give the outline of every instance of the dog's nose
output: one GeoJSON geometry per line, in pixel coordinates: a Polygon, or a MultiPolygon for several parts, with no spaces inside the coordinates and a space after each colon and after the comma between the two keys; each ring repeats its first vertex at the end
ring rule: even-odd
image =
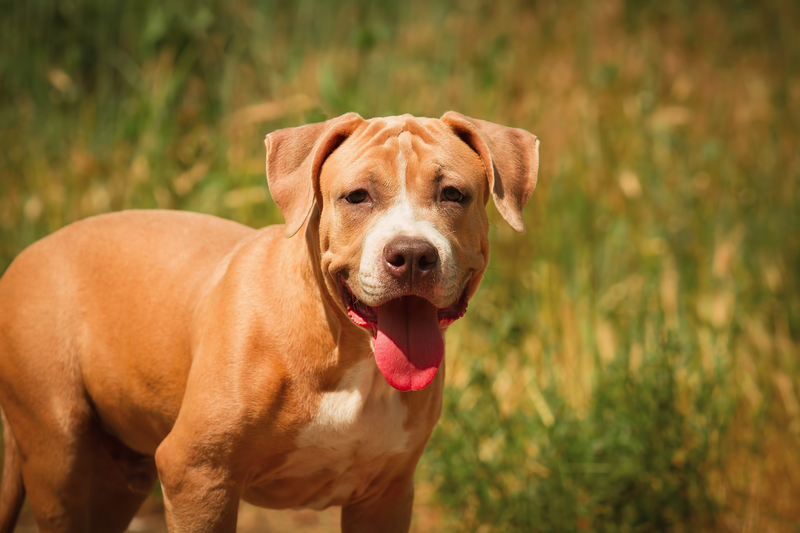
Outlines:
{"type": "Polygon", "coordinates": [[[437,249],[431,243],[424,239],[405,236],[399,236],[388,243],[383,250],[385,265],[388,272],[399,281],[403,283],[417,283],[429,275],[439,265],[439,255],[437,249]]]}

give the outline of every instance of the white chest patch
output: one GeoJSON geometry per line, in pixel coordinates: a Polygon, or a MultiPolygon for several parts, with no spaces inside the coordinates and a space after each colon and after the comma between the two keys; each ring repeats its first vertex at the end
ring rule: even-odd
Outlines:
{"type": "Polygon", "coordinates": [[[388,385],[380,374],[372,357],[356,364],[346,372],[335,391],[323,394],[317,414],[298,436],[296,442],[298,449],[291,454],[280,471],[280,477],[300,477],[313,476],[323,471],[335,473],[337,477],[336,488],[321,501],[310,503],[309,508],[324,508],[337,499],[359,491],[360,485],[365,485],[389,457],[408,450],[409,434],[403,427],[407,414],[407,408],[401,401],[399,392],[388,385]]]}

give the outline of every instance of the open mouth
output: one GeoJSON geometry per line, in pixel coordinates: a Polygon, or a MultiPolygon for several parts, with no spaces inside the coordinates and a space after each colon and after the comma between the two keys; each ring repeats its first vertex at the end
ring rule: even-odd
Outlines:
{"type": "Polygon", "coordinates": [[[441,330],[465,314],[467,307],[467,283],[455,304],[443,309],[438,309],[426,299],[415,295],[407,295],[392,299],[378,306],[369,306],[358,300],[340,275],[339,281],[341,297],[350,318],[355,324],[371,330],[377,366],[388,383],[400,391],[420,390],[429,385],[434,378],[444,356],[444,343],[441,330]]]}
{"type": "MultiPolygon", "coordinates": [[[[341,275],[339,275],[339,282],[340,296],[346,308],[349,318],[357,325],[372,330],[374,336],[377,329],[378,315],[375,307],[369,306],[357,299],[341,275]]],[[[451,306],[441,309],[436,309],[437,313],[438,327],[443,328],[448,326],[466,314],[468,303],[467,292],[469,285],[467,281],[458,299],[451,306]]],[[[382,307],[398,300],[409,299],[424,299],[417,296],[409,295],[397,298],[378,307],[382,307]]]]}

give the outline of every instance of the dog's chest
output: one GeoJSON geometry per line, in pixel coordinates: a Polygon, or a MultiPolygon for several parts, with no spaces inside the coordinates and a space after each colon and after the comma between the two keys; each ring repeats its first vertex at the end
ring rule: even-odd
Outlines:
{"type": "Polygon", "coordinates": [[[303,507],[326,508],[363,491],[385,467],[386,461],[411,449],[410,434],[404,428],[408,409],[400,398],[401,393],[390,387],[380,375],[372,359],[367,359],[355,365],[346,372],[335,391],[323,394],[317,412],[308,425],[302,429],[296,440],[297,450],[291,453],[279,473],[280,478],[305,478],[309,480],[328,480],[329,490],[322,490],[310,500],[302,503],[303,507]]]}

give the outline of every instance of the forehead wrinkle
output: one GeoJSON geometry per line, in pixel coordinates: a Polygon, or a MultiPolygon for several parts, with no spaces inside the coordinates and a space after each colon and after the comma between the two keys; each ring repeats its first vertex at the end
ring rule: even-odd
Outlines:
{"type": "Polygon", "coordinates": [[[404,115],[405,119],[404,124],[404,129],[412,134],[416,138],[427,144],[431,144],[435,143],[435,138],[424,124],[416,117],[409,115],[404,115]]]}
{"type": "Polygon", "coordinates": [[[433,153],[430,149],[429,143],[408,131],[408,135],[402,135],[403,143],[402,149],[407,160],[406,180],[408,195],[414,198],[414,204],[426,208],[430,206],[431,187],[435,188],[439,180],[438,173],[439,167],[438,162],[432,157],[433,153]]]}
{"type": "Polygon", "coordinates": [[[331,158],[339,161],[344,174],[352,178],[359,177],[369,177],[370,181],[375,182],[375,174],[382,174],[381,169],[393,165],[395,147],[390,144],[396,138],[384,129],[371,136],[368,140],[361,142],[370,132],[365,130],[358,136],[348,138],[343,145],[332,154],[331,158]]]}
{"type": "Polygon", "coordinates": [[[411,116],[407,117],[392,117],[388,119],[374,119],[346,140],[337,159],[347,166],[341,168],[352,178],[359,176],[367,179],[374,184],[382,183],[392,188],[399,187],[400,196],[407,198],[407,193],[412,191],[415,183],[428,180],[429,173],[427,168],[421,173],[422,161],[427,160],[432,153],[432,149],[437,143],[424,126],[411,116]]]}
{"type": "Polygon", "coordinates": [[[392,191],[397,185],[404,186],[398,178],[398,156],[403,153],[397,136],[387,135],[385,131],[381,135],[380,142],[375,142],[379,139],[373,138],[371,146],[363,147],[358,151],[350,152],[348,156],[353,176],[358,176],[362,179],[368,179],[373,186],[389,187],[392,191]]]}
{"type": "Polygon", "coordinates": [[[345,141],[353,157],[360,157],[372,149],[385,144],[407,132],[411,134],[413,144],[419,141],[431,145],[436,143],[435,137],[431,131],[415,117],[408,115],[397,117],[390,117],[370,119],[345,141]]]}
{"type": "Polygon", "coordinates": [[[383,119],[374,119],[366,122],[365,126],[359,127],[342,145],[353,159],[361,157],[377,146],[383,145],[387,140],[393,136],[398,129],[397,125],[388,123],[383,119]]]}
{"type": "Polygon", "coordinates": [[[418,160],[418,164],[421,168],[423,161],[430,161],[436,168],[437,174],[443,165],[438,157],[434,157],[431,155],[442,151],[436,149],[442,147],[435,139],[431,138],[427,140],[421,136],[413,135],[411,138],[411,148],[418,160]]]}

